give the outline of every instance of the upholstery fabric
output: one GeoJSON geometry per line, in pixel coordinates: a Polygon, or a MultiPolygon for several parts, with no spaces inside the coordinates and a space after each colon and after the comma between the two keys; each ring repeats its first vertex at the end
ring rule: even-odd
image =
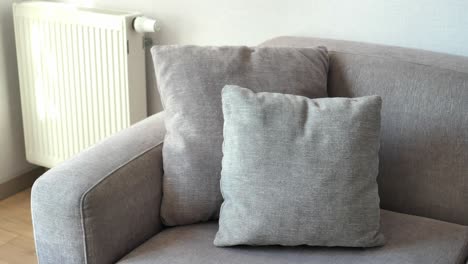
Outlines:
{"type": "Polygon", "coordinates": [[[468,61],[467,57],[455,56],[425,51],[345,41],[309,38],[281,37],[265,42],[263,46],[280,46],[303,47],[325,45],[330,51],[330,66],[328,82],[328,92],[330,97],[354,97],[377,94],[383,97],[380,165],[378,181],[382,208],[468,225],[468,61]]]}
{"type": "Polygon", "coordinates": [[[242,246],[218,248],[213,245],[213,239],[218,228],[217,224],[213,222],[166,229],[151,239],[121,260],[118,264],[148,264],[152,263],[167,264],[213,264],[217,263],[232,264],[285,264],[363,264],[367,263],[404,264],[445,264],[449,263],[458,264],[464,263],[467,255],[468,228],[460,225],[382,210],[381,212],[382,230],[388,242],[382,247],[364,248],[336,248],[300,246],[296,247],[267,246],[259,247],[242,246]]]}
{"type": "Polygon", "coordinates": [[[357,98],[329,98],[311,99],[301,96],[273,93],[254,93],[248,89],[235,86],[225,86],[222,92],[222,102],[224,118],[224,136],[221,181],[221,190],[224,200],[221,209],[218,232],[214,241],[216,246],[251,245],[278,245],[291,246],[302,245],[368,247],[383,245],[384,236],[379,232],[380,220],[378,189],[377,185],[381,99],[377,96],[357,98]]]}
{"type": "Polygon", "coordinates": [[[163,151],[164,174],[163,179],[163,197],[161,211],[162,222],[168,226],[187,224],[218,218],[222,198],[219,187],[222,153],[221,149],[223,138],[222,132],[223,120],[221,108],[221,90],[227,84],[238,85],[248,87],[255,91],[279,92],[306,96],[311,98],[326,97],[326,85],[328,66],[328,56],[325,48],[307,48],[303,49],[287,48],[210,47],[184,46],[154,46],[152,52],[158,85],[166,114],[165,122],[167,130],[163,151]]]}
{"type": "Polygon", "coordinates": [[[156,114],[114,135],[45,173],[35,183],[32,189],[31,205],[36,246],[39,263],[95,264],[114,263],[135,248],[158,232],[161,228],[159,209],[161,197],[162,163],[162,143],[165,133],[163,114],[156,114]]]}

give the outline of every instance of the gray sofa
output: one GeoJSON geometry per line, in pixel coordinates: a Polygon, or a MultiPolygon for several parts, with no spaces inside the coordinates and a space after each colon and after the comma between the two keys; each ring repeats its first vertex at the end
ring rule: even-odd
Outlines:
{"type": "Polygon", "coordinates": [[[164,229],[160,221],[159,212],[161,198],[162,162],[162,148],[165,131],[163,120],[164,113],[156,114],[94,146],[43,175],[35,183],[32,192],[32,212],[37,252],[40,263],[180,263],[465,263],[468,251],[468,58],[424,51],[351,42],[308,38],[279,37],[268,41],[262,45],[299,46],[326,45],[330,51],[330,64],[328,90],[330,96],[351,97],[376,94],[383,98],[379,184],[382,230],[388,240],[384,247],[364,249],[308,247],[246,247],[218,248],[212,245],[218,223],[211,222],[164,229]]]}

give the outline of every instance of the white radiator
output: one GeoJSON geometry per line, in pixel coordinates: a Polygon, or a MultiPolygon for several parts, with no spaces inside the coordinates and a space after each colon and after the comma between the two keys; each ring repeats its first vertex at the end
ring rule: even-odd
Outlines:
{"type": "Polygon", "coordinates": [[[47,167],[52,167],[108,136],[146,117],[145,59],[144,54],[143,36],[132,29],[132,21],[139,14],[74,7],[65,4],[48,2],[26,2],[13,5],[13,10],[24,130],[27,160],[32,163],[47,167]]]}

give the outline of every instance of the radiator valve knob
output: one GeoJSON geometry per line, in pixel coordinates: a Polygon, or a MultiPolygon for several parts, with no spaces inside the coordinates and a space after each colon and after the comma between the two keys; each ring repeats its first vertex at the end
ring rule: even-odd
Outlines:
{"type": "Polygon", "coordinates": [[[155,32],[160,30],[160,23],[156,20],[142,16],[140,16],[135,18],[133,22],[133,26],[136,32],[141,33],[146,33],[155,32]]]}

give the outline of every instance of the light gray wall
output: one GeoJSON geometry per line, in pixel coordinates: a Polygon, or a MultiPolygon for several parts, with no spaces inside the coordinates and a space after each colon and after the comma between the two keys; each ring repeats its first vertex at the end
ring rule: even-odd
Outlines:
{"type": "Polygon", "coordinates": [[[20,99],[15,49],[14,35],[11,6],[13,1],[9,0],[1,0],[0,3],[0,95],[0,184],[5,182],[32,169],[32,165],[28,164],[25,159],[25,155],[22,125],[20,99]]]}

